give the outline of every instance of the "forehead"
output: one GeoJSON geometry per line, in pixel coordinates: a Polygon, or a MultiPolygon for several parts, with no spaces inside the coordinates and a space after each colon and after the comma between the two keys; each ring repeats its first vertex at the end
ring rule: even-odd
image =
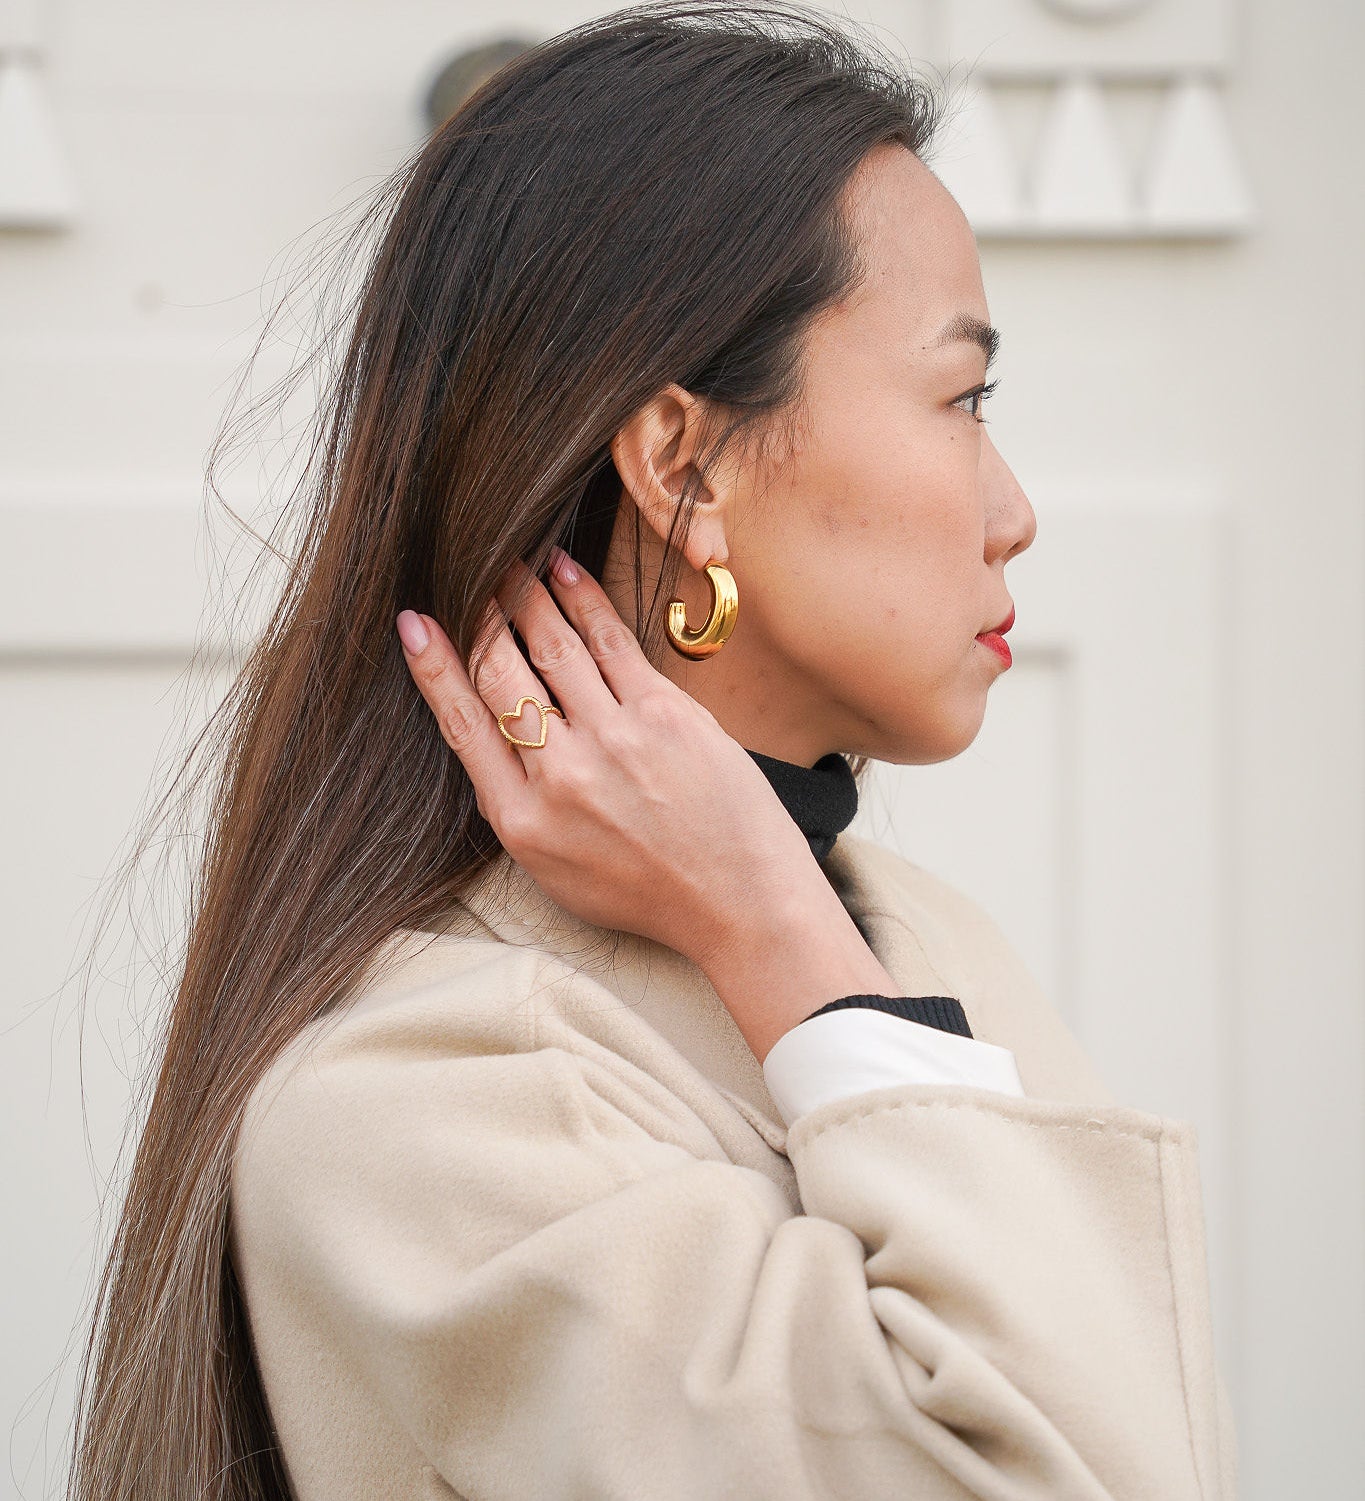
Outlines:
{"type": "Polygon", "coordinates": [[[847,187],[845,205],[861,249],[866,276],[853,301],[863,303],[862,311],[869,316],[893,317],[901,330],[931,338],[955,315],[966,311],[988,320],[977,246],[970,224],[956,201],[930,169],[898,142],[876,147],[858,166],[847,187]]]}

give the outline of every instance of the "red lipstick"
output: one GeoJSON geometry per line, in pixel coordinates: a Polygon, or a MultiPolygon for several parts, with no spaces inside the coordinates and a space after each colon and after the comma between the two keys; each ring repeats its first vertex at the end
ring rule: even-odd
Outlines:
{"type": "Polygon", "coordinates": [[[976,638],[999,656],[1007,668],[1012,664],[1012,654],[1008,645],[1004,639],[1004,633],[1011,629],[1015,621],[1015,608],[1011,606],[1009,613],[999,625],[979,634],[976,638]]]}

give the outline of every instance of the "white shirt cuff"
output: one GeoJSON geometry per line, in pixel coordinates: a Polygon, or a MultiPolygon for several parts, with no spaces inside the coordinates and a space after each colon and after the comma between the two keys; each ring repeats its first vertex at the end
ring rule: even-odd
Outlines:
{"type": "Polygon", "coordinates": [[[971,1085],[1021,1097],[1025,1095],[1012,1050],[867,1007],[850,1007],[805,1019],[780,1037],[766,1055],[762,1067],[768,1091],[787,1125],[821,1104],[873,1089],[908,1083],[971,1085]]]}

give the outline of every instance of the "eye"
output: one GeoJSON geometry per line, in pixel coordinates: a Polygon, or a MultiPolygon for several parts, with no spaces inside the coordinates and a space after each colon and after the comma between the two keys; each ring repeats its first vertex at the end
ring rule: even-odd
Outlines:
{"type": "Polygon", "coordinates": [[[980,415],[980,404],[989,398],[999,384],[999,377],[997,379],[977,387],[957,398],[953,405],[958,407],[962,402],[971,401],[972,405],[970,412],[978,421],[984,423],[987,419],[980,415]]]}

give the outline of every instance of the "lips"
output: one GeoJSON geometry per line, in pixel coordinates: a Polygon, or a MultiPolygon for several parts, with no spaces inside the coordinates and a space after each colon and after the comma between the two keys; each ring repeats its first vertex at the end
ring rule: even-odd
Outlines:
{"type": "Polygon", "coordinates": [[[1000,658],[1006,667],[1012,666],[1012,654],[1009,645],[1001,634],[993,632],[987,632],[978,637],[977,641],[1000,658]]]}
{"type": "Polygon", "coordinates": [[[1016,614],[1013,604],[1008,614],[1001,623],[980,633],[978,637],[990,634],[1002,636],[1010,630],[1015,622],[1016,614]]]}

